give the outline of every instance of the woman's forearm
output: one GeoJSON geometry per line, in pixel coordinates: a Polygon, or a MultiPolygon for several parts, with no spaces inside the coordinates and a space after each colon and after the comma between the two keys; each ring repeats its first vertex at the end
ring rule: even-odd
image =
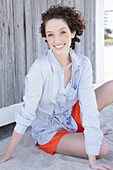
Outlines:
{"type": "Polygon", "coordinates": [[[4,159],[3,162],[9,159],[14,151],[16,147],[21,139],[23,135],[19,134],[18,133],[14,131],[11,138],[10,142],[6,151],[4,155],[1,156],[3,157],[0,156],[1,159],[4,159]]]}

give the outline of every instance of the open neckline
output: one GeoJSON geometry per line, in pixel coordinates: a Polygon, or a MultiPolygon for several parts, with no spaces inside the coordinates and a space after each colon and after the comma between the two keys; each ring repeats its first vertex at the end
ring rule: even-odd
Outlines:
{"type": "MultiPolygon", "coordinates": [[[[66,67],[62,69],[65,71],[66,68],[67,70],[70,66],[71,68],[71,77],[66,86],[65,87],[65,82],[64,85],[65,90],[69,85],[71,83],[72,77],[72,62],[68,64],[67,67],[67,69],[66,67]]],[[[65,78],[65,74],[64,77],[65,78]]],[[[65,80],[66,79],[64,79],[64,80],[65,80]]]]}

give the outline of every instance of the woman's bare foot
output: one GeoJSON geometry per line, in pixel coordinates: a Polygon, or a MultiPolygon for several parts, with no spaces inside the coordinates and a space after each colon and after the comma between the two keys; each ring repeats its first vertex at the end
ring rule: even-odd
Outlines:
{"type": "Polygon", "coordinates": [[[102,127],[101,129],[103,133],[103,135],[107,135],[111,133],[113,129],[108,127],[102,127]]]}

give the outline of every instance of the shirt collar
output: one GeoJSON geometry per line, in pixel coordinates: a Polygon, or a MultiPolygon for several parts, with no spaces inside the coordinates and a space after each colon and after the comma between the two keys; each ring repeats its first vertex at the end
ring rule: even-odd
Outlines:
{"type": "MultiPolygon", "coordinates": [[[[60,70],[61,68],[62,70],[62,68],[55,57],[51,49],[49,49],[47,55],[48,53],[48,57],[52,67],[53,71],[56,72],[60,70]]],[[[71,58],[72,62],[72,66],[73,65],[75,69],[79,69],[78,68],[80,65],[80,61],[78,56],[74,51],[70,49],[69,51],[71,58]]]]}
{"type": "Polygon", "coordinates": [[[75,54],[75,51],[71,49],[69,51],[71,58],[72,62],[72,66],[73,65],[75,69],[79,68],[80,64],[81,66],[80,58],[77,54],[76,52],[75,54]]]}

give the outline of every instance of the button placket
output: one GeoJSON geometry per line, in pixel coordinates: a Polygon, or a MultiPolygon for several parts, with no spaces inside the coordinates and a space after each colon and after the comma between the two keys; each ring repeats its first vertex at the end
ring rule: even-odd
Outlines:
{"type": "Polygon", "coordinates": [[[64,109],[65,105],[66,97],[66,89],[64,87],[64,69],[61,69],[59,72],[60,81],[61,81],[59,92],[59,98],[58,96],[59,100],[59,104],[61,109],[64,109]]]}
{"type": "Polygon", "coordinates": [[[55,109],[53,112],[53,116],[55,113],[55,109]]]}

